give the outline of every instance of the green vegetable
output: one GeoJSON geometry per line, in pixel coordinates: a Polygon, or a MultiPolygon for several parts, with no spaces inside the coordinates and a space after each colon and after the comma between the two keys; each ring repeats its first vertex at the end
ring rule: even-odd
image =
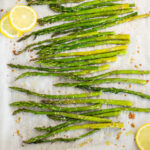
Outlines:
{"type": "Polygon", "coordinates": [[[27,94],[36,96],[44,98],[53,99],[70,99],[74,98],[72,99],[79,98],[92,97],[101,95],[101,92],[97,92],[85,93],[77,94],[63,95],[54,95],[40,94],[26,89],[17,87],[10,87],[10,89],[12,89],[16,91],[22,92],[27,94]]]}
{"type": "MultiPolygon", "coordinates": [[[[26,77],[33,76],[61,76],[67,78],[79,80],[83,80],[85,79],[76,75],[85,75],[89,73],[92,73],[108,69],[109,67],[109,65],[101,65],[103,66],[99,66],[94,70],[95,69],[91,70],[87,70],[76,72],[66,73],[54,72],[50,73],[42,72],[27,72],[23,73],[16,78],[16,80],[26,77]]],[[[78,69],[80,69],[79,67],[78,69]]]]}
{"type": "Polygon", "coordinates": [[[101,105],[100,104],[96,105],[87,106],[79,107],[60,107],[47,104],[38,103],[33,101],[27,101],[29,102],[22,101],[18,101],[20,102],[15,102],[10,104],[10,106],[23,107],[28,107],[26,108],[35,107],[44,109],[48,109],[54,111],[70,112],[75,112],[86,111],[90,110],[97,109],[101,108],[101,105]]]}
{"type": "Polygon", "coordinates": [[[84,82],[74,83],[58,83],[53,85],[60,87],[65,86],[73,87],[80,86],[86,86],[98,84],[109,83],[123,82],[128,83],[132,83],[144,85],[148,83],[147,82],[146,80],[138,79],[121,78],[105,78],[107,79],[102,79],[85,82],[84,80],[84,82]]]}
{"type": "Polygon", "coordinates": [[[39,144],[40,143],[44,143],[51,142],[49,143],[59,142],[57,141],[61,142],[59,141],[64,142],[71,142],[76,141],[83,138],[91,135],[97,132],[98,131],[100,130],[98,129],[94,129],[90,131],[77,137],[73,138],[55,138],[50,140],[44,139],[46,140],[40,140],[39,144]]]}
{"type": "Polygon", "coordinates": [[[20,41],[24,40],[28,38],[33,35],[36,37],[37,36],[43,35],[55,32],[58,32],[74,28],[85,27],[93,27],[93,25],[100,25],[106,23],[110,21],[117,20],[115,19],[119,17],[117,16],[111,16],[113,17],[102,18],[104,19],[100,18],[92,19],[80,21],[73,22],[69,23],[65,23],[60,25],[55,26],[42,29],[31,33],[32,34],[26,35],[19,40],[20,41]]]}
{"type": "Polygon", "coordinates": [[[118,75],[123,74],[139,74],[143,75],[144,74],[150,74],[150,71],[146,70],[114,70],[106,73],[91,77],[85,78],[83,79],[86,81],[95,80],[107,77],[112,75],[116,75],[120,74],[118,75]]]}
{"type": "MultiPolygon", "coordinates": [[[[99,66],[87,66],[73,67],[62,68],[58,69],[46,68],[41,67],[27,66],[16,64],[17,65],[13,64],[8,64],[9,67],[19,69],[23,69],[36,70],[50,72],[62,72],[66,71],[79,70],[94,70],[99,69],[99,66]]],[[[109,68],[109,65],[108,66],[109,68]]]]}
{"type": "Polygon", "coordinates": [[[93,104],[104,104],[113,105],[128,106],[132,106],[132,102],[124,100],[120,100],[104,99],[77,99],[73,100],[62,100],[56,101],[46,100],[42,100],[42,103],[49,104],[84,104],[88,103],[93,104]]]}
{"type": "Polygon", "coordinates": [[[125,93],[135,95],[141,97],[141,98],[150,99],[150,95],[144,94],[144,93],[131,90],[124,89],[118,88],[120,89],[116,88],[112,88],[114,87],[108,88],[97,87],[83,86],[76,86],[79,88],[86,89],[92,91],[90,90],[95,91],[99,91],[113,93],[117,94],[120,93],[125,93]]]}
{"type": "Polygon", "coordinates": [[[50,67],[50,66],[53,67],[63,67],[63,66],[67,67],[71,67],[75,66],[73,67],[77,66],[75,67],[80,66],[89,65],[96,64],[100,64],[104,63],[113,62],[117,60],[117,57],[111,57],[107,58],[104,58],[92,60],[82,61],[75,62],[69,63],[56,63],[58,62],[54,63],[49,62],[51,63],[42,63],[43,66],[50,67]]]}
{"type": "Polygon", "coordinates": [[[39,21],[38,21],[40,25],[42,25],[46,23],[50,23],[58,21],[62,21],[63,19],[64,18],[69,17],[71,18],[73,16],[85,15],[95,13],[100,13],[98,14],[105,12],[117,10],[127,9],[129,8],[129,4],[120,4],[122,5],[108,6],[100,8],[96,8],[85,10],[81,10],[80,12],[80,10],[76,12],[66,13],[59,14],[57,15],[49,16],[39,19],[39,21]]]}
{"type": "Polygon", "coordinates": [[[80,129],[95,129],[110,128],[123,128],[124,126],[124,124],[122,123],[104,123],[106,124],[102,123],[104,124],[90,124],[76,125],[62,128],[58,130],[54,131],[53,132],[38,136],[30,139],[26,141],[23,142],[30,144],[31,143],[39,143],[41,140],[53,135],[66,131],[80,129]]]}
{"type": "Polygon", "coordinates": [[[103,54],[107,53],[105,54],[118,51],[125,50],[127,49],[127,45],[120,45],[122,46],[117,46],[109,48],[103,49],[94,50],[90,51],[75,52],[61,53],[57,53],[53,55],[50,56],[54,57],[59,57],[74,56],[86,56],[99,54],[103,54]]]}
{"type": "Polygon", "coordinates": [[[53,63],[58,62],[62,63],[65,62],[69,62],[78,61],[89,60],[101,58],[106,58],[113,57],[119,55],[125,55],[126,54],[126,50],[122,50],[120,51],[116,51],[108,53],[93,55],[82,56],[76,57],[67,58],[59,59],[51,59],[53,58],[50,59],[46,57],[45,59],[49,62],[55,62],[53,63]]]}
{"type": "Polygon", "coordinates": [[[55,115],[62,116],[70,118],[82,120],[87,121],[102,122],[112,122],[111,120],[97,117],[81,115],[68,113],[60,112],[53,112],[39,111],[35,111],[27,109],[19,109],[15,111],[14,110],[13,115],[15,115],[21,112],[25,112],[32,113],[38,115],[55,115]]]}

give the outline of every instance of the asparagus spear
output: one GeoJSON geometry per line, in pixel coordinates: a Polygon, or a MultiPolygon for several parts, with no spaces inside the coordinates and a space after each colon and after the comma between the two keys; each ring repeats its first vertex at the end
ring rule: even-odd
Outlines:
{"type": "Polygon", "coordinates": [[[66,117],[59,116],[53,115],[47,115],[49,119],[51,119],[57,121],[67,121],[70,120],[66,117]]]}
{"type": "Polygon", "coordinates": [[[47,104],[84,104],[88,103],[93,104],[104,104],[113,105],[128,106],[132,106],[132,102],[124,100],[119,100],[105,99],[78,99],[74,100],[66,100],[56,101],[46,100],[42,100],[42,103],[47,104]]]}
{"type": "Polygon", "coordinates": [[[59,57],[74,56],[85,56],[99,54],[107,53],[117,51],[126,50],[127,49],[127,45],[120,45],[122,46],[117,46],[109,48],[103,49],[101,49],[90,51],[74,52],[64,53],[57,53],[53,55],[50,56],[54,57],[59,57]]]}
{"type": "MultiPolygon", "coordinates": [[[[45,68],[40,67],[28,66],[22,65],[16,64],[18,65],[12,64],[8,64],[9,67],[18,69],[22,69],[37,70],[41,71],[54,72],[62,72],[66,71],[79,70],[94,70],[99,69],[99,66],[86,66],[74,67],[70,67],[57,69],[45,68]]],[[[108,66],[109,68],[109,65],[108,66]]]]}
{"type": "Polygon", "coordinates": [[[117,57],[111,57],[107,58],[104,58],[92,60],[83,61],[68,63],[56,63],[58,62],[54,63],[49,62],[51,63],[43,63],[42,61],[42,65],[47,67],[50,66],[57,67],[61,67],[65,66],[66,67],[81,66],[87,65],[98,64],[104,63],[113,62],[117,60],[117,57]]]}
{"type": "MultiPolygon", "coordinates": [[[[122,17],[116,18],[113,22],[113,20],[103,24],[102,26],[101,24],[94,26],[90,27],[84,26],[81,28],[74,28],[70,30],[66,30],[57,32],[53,32],[55,33],[51,36],[57,35],[64,34],[71,32],[73,34],[81,31],[82,30],[90,28],[92,28],[87,31],[88,32],[101,30],[99,29],[107,29],[105,28],[109,27],[119,24],[130,21],[137,19],[139,18],[134,18],[132,17],[137,16],[137,12],[133,12],[135,13],[132,13],[128,15],[122,17]]],[[[143,18],[146,17],[146,13],[144,17],[143,15],[143,18]]]]}
{"type": "MultiPolygon", "coordinates": [[[[31,76],[60,76],[65,77],[71,79],[82,80],[82,78],[74,75],[71,73],[49,73],[35,72],[26,72],[24,73],[23,73],[16,78],[16,80],[26,77],[31,76]]],[[[78,71],[77,73],[79,73],[78,71]]]]}
{"type": "Polygon", "coordinates": [[[112,35],[116,33],[112,32],[99,32],[99,33],[96,31],[92,32],[94,31],[86,33],[85,31],[75,34],[71,34],[66,36],[50,39],[48,39],[34,43],[30,44],[27,46],[22,50],[17,53],[18,54],[20,54],[28,50],[28,49],[34,47],[32,46],[36,46],[47,43],[51,43],[54,42],[55,44],[59,44],[63,42],[67,42],[73,40],[82,38],[90,36],[93,36],[101,33],[101,35],[112,35]]]}
{"type": "Polygon", "coordinates": [[[28,38],[33,35],[34,36],[36,37],[37,36],[48,34],[54,32],[58,32],[71,29],[74,28],[84,27],[88,28],[86,27],[90,27],[92,26],[93,28],[93,25],[100,25],[106,23],[110,21],[117,20],[115,19],[119,17],[117,16],[113,16],[111,17],[104,18],[92,19],[86,20],[73,22],[69,23],[65,23],[60,25],[55,26],[46,28],[33,32],[30,34],[26,35],[20,39],[18,40],[20,41],[24,40],[28,38]]]}
{"type": "Polygon", "coordinates": [[[135,95],[145,99],[150,99],[150,95],[144,94],[144,93],[131,90],[129,90],[118,88],[120,89],[116,88],[112,88],[114,87],[108,88],[97,87],[83,86],[76,86],[79,88],[85,89],[89,90],[96,91],[108,92],[117,94],[120,93],[125,93],[135,95]]]}
{"type": "Polygon", "coordinates": [[[45,5],[54,4],[61,3],[59,4],[72,3],[78,3],[84,1],[82,0],[68,0],[70,1],[66,0],[59,0],[55,1],[46,0],[42,1],[32,1],[28,2],[29,7],[31,5],[45,5]]]}
{"type": "Polygon", "coordinates": [[[96,115],[98,117],[103,117],[101,118],[106,117],[111,117],[118,116],[122,113],[119,111],[117,112],[105,113],[104,114],[96,115]]]}
{"type": "MultiPolygon", "coordinates": [[[[117,112],[113,112],[107,113],[96,115],[96,117],[104,118],[109,117],[119,116],[121,112],[119,111],[117,112]]],[[[61,121],[68,121],[71,119],[65,118],[67,117],[53,116],[48,116],[49,118],[54,120],[61,121]]]]}
{"type": "Polygon", "coordinates": [[[49,110],[61,112],[61,111],[64,112],[75,112],[86,111],[90,110],[97,109],[101,108],[101,105],[100,104],[88,106],[78,107],[60,107],[47,104],[37,103],[33,101],[27,101],[29,102],[22,101],[18,101],[20,102],[15,102],[10,104],[10,106],[23,107],[28,107],[26,108],[35,107],[45,109],[49,109],[49,110]]]}
{"type": "Polygon", "coordinates": [[[58,48],[60,49],[53,49],[49,50],[46,52],[42,52],[40,51],[38,52],[40,56],[39,56],[41,59],[45,57],[52,57],[53,54],[68,50],[76,49],[79,48],[92,47],[97,46],[110,44],[123,45],[127,44],[130,42],[127,40],[108,40],[102,41],[98,39],[97,40],[89,41],[91,42],[86,42],[81,44],[77,44],[70,47],[65,47],[62,49],[58,48]]]}
{"type": "Polygon", "coordinates": [[[89,1],[85,2],[73,7],[75,9],[79,9],[88,7],[99,4],[99,3],[110,2],[116,2],[121,0],[92,0],[94,1],[89,1]]]}
{"type": "Polygon", "coordinates": [[[46,51],[53,50],[57,51],[56,50],[67,47],[69,50],[71,47],[72,46],[81,45],[81,44],[89,42],[94,42],[94,41],[96,42],[108,40],[121,40],[130,41],[130,35],[126,34],[111,35],[103,36],[102,37],[102,33],[99,33],[94,36],[86,38],[80,39],[76,41],[72,41],[67,43],[63,43],[55,46],[56,42],[55,44],[53,43],[54,44],[41,45],[43,46],[33,48],[33,50],[42,50],[38,52],[38,54],[44,51],[44,52],[46,51]]]}
{"type": "MultiPolygon", "coordinates": [[[[109,23],[103,26],[97,27],[93,30],[96,30],[105,29],[105,28],[120,24],[127,22],[133,21],[139,19],[146,18],[150,16],[150,13],[145,14],[141,15],[130,17],[126,17],[131,15],[128,15],[119,19],[118,20],[111,23],[109,23]]],[[[133,16],[135,14],[136,15],[136,13],[133,13],[133,16]]]]}
{"type": "Polygon", "coordinates": [[[111,11],[118,10],[127,9],[129,8],[129,4],[123,4],[114,6],[103,7],[99,9],[100,8],[96,8],[85,10],[81,10],[80,12],[80,10],[76,12],[66,13],[56,15],[52,16],[49,16],[39,19],[39,21],[38,21],[40,25],[42,25],[46,23],[50,23],[58,21],[63,20],[62,18],[76,16],[81,15],[85,15],[95,13],[99,13],[97,12],[102,13],[107,11],[111,11]]]}
{"type": "Polygon", "coordinates": [[[65,73],[61,73],[57,72],[53,73],[37,72],[27,72],[23,73],[16,78],[16,80],[26,77],[31,76],[60,76],[69,78],[72,79],[81,80],[85,79],[76,75],[85,75],[89,73],[92,73],[108,69],[109,67],[109,65],[102,65],[104,66],[99,66],[97,69],[93,70],[86,70],[77,72],[65,73]]]}
{"type": "MultiPolygon", "coordinates": [[[[109,118],[110,116],[111,118],[111,114],[122,111],[129,111],[144,112],[150,112],[150,108],[137,108],[133,107],[129,108],[117,107],[119,108],[114,108],[104,109],[96,111],[85,113],[82,114],[85,115],[92,115],[90,116],[95,115],[101,115],[99,114],[103,115],[108,114],[110,115],[109,118]]],[[[71,120],[66,122],[53,127],[49,126],[51,127],[36,127],[35,129],[39,131],[44,132],[42,131],[52,132],[59,129],[70,125],[75,123],[79,123],[81,121],[77,120],[71,120]]]]}
{"type": "Polygon", "coordinates": [[[75,114],[60,112],[53,112],[39,111],[35,111],[27,109],[19,109],[15,111],[14,110],[13,115],[15,115],[21,112],[25,112],[32,113],[36,115],[55,115],[62,116],[75,119],[83,120],[87,121],[100,122],[104,123],[105,122],[112,122],[111,120],[97,117],[89,116],[75,114]]]}
{"type": "MultiPolygon", "coordinates": [[[[98,26],[93,28],[94,29],[92,29],[88,31],[93,31],[98,30],[105,29],[109,27],[113,26],[127,22],[128,22],[139,19],[145,18],[150,16],[150,13],[145,14],[137,16],[136,17],[137,13],[137,12],[133,13],[132,13],[129,15],[122,17],[119,18],[113,22],[108,23],[102,26],[98,26]]],[[[69,32],[78,32],[78,29],[72,29],[72,31],[70,30],[69,32]]],[[[68,31],[67,32],[65,31],[63,32],[59,32],[59,34],[66,33],[68,33],[68,31]]]]}
{"type": "Polygon", "coordinates": [[[58,142],[62,141],[61,142],[63,141],[64,142],[69,142],[76,141],[83,138],[91,135],[97,132],[98,131],[100,130],[98,129],[94,129],[90,131],[77,137],[73,138],[55,138],[50,140],[44,139],[46,140],[41,140],[40,143],[48,143],[46,142],[52,143],[60,141],[58,142]]]}
{"type": "Polygon", "coordinates": [[[79,98],[92,97],[101,95],[101,92],[97,92],[85,93],[77,94],[63,95],[54,95],[40,94],[26,89],[17,87],[10,87],[10,89],[12,89],[16,91],[22,92],[27,94],[36,96],[49,99],[73,99],[71,98],[75,99],[73,98],[79,98]]]}
{"type": "MultiPolygon", "coordinates": [[[[67,17],[61,18],[61,21],[80,21],[97,17],[104,17],[116,15],[120,15],[130,13],[134,11],[134,10],[133,8],[129,8],[127,9],[117,10],[105,11],[100,13],[98,12],[89,14],[76,16],[76,15],[71,17],[67,17]]],[[[50,23],[57,22],[58,19],[56,18],[52,20],[44,21],[40,19],[39,20],[39,24],[42,25],[47,24],[45,23],[50,23]]],[[[89,9],[84,9],[87,10],[89,9]]]]}
{"type": "MultiPolygon", "coordinates": [[[[77,76],[82,75],[85,75],[97,72],[103,71],[109,69],[109,65],[107,64],[105,65],[99,66],[99,68],[94,70],[85,70],[77,72],[73,72],[70,74],[74,74],[72,75],[76,77],[74,79],[77,77],[77,79],[82,80],[82,76],[81,78],[77,76]]],[[[73,79],[73,78],[72,77],[72,79],[73,79]]]]}
{"type": "Polygon", "coordinates": [[[92,77],[84,78],[84,81],[96,80],[102,78],[109,77],[107,76],[122,74],[142,74],[140,75],[145,74],[150,74],[150,71],[146,70],[115,70],[113,71],[112,71],[102,74],[92,77]]]}
{"type": "MultiPolygon", "coordinates": [[[[49,5],[50,9],[51,9],[56,12],[69,12],[67,13],[72,12],[83,10],[95,8],[107,6],[111,6],[120,5],[119,3],[112,3],[112,0],[106,0],[102,2],[97,1],[97,2],[92,4],[91,2],[91,4],[86,6],[86,7],[81,6],[81,5],[86,3],[86,2],[73,7],[65,7],[60,4],[56,3],[58,4],[51,4],[49,5]]],[[[130,7],[134,7],[136,5],[134,4],[130,4],[130,7]]],[[[95,1],[90,1],[93,2],[95,1]]]]}
{"type": "Polygon", "coordinates": [[[62,128],[62,129],[57,130],[50,133],[44,134],[46,135],[41,135],[30,139],[26,141],[23,142],[30,144],[33,143],[39,143],[41,140],[53,135],[56,134],[66,131],[80,129],[88,129],[86,128],[91,129],[95,129],[110,128],[123,128],[124,126],[124,124],[122,123],[106,123],[104,124],[90,124],[76,125],[62,128]]]}
{"type": "Polygon", "coordinates": [[[89,60],[101,58],[106,58],[113,57],[119,55],[125,55],[126,54],[126,50],[122,50],[120,51],[116,51],[108,53],[93,55],[82,56],[78,57],[65,58],[61,59],[54,59],[50,58],[52,59],[48,58],[45,58],[45,60],[47,60],[49,62],[61,62],[59,63],[68,62],[79,61],[83,60],[81,61],[85,60],[89,60]]]}
{"type": "Polygon", "coordinates": [[[133,83],[137,84],[146,85],[147,83],[147,81],[146,80],[138,79],[121,78],[108,78],[104,79],[96,80],[87,82],[83,81],[85,82],[73,83],[61,83],[53,84],[58,87],[67,86],[71,87],[82,86],[86,86],[98,84],[109,83],[123,82],[126,83],[133,83]]]}

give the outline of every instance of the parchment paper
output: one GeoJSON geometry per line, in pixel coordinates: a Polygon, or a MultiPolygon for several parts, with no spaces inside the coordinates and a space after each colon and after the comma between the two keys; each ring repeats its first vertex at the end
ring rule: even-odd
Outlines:
{"type": "MultiPolygon", "coordinates": [[[[16,41],[7,39],[0,34],[0,99],[0,150],[138,150],[134,140],[135,134],[138,128],[145,123],[150,122],[150,114],[146,113],[134,113],[136,118],[134,119],[128,119],[129,112],[122,112],[120,117],[114,119],[114,121],[119,121],[124,122],[125,128],[120,130],[118,129],[105,129],[98,132],[91,136],[72,143],[66,143],[60,142],[52,144],[49,143],[45,144],[27,145],[22,143],[22,141],[34,136],[40,134],[34,130],[34,127],[39,126],[44,126],[55,125],[58,123],[48,119],[46,116],[37,116],[30,114],[19,114],[16,116],[11,116],[14,109],[9,107],[9,103],[16,101],[25,100],[32,100],[39,101],[40,99],[36,97],[23,94],[24,93],[14,92],[7,88],[10,86],[17,86],[25,88],[36,91],[36,92],[54,94],[65,94],[86,92],[81,90],[73,88],[59,88],[53,87],[53,83],[62,82],[66,80],[58,77],[32,77],[21,79],[15,82],[15,77],[26,71],[22,71],[8,68],[6,64],[11,63],[30,65],[34,64],[28,60],[35,57],[34,53],[28,52],[18,56],[14,56],[13,53],[14,50],[18,51],[23,48],[28,44],[34,42],[31,38],[24,42],[20,43],[16,43],[16,41]],[[120,134],[119,141],[115,138],[120,134]],[[136,127],[130,127],[134,125],[136,127]]],[[[128,51],[127,55],[118,57],[118,60],[115,62],[110,64],[110,70],[117,69],[144,69],[150,70],[150,34],[150,18],[139,20],[133,22],[127,23],[108,29],[108,31],[114,30],[117,33],[131,34],[131,42],[128,47],[128,51]]],[[[104,98],[130,100],[132,101],[135,107],[141,107],[146,108],[150,107],[150,101],[139,97],[125,94],[112,94],[104,93],[99,97],[104,98]]],[[[112,87],[125,88],[143,92],[149,94],[150,82],[146,86],[123,84],[117,84],[103,84],[102,87],[112,87]]],[[[26,4],[23,0],[19,1],[13,0],[0,0],[0,16],[4,15],[8,11],[17,4],[26,4]]],[[[150,1],[146,0],[135,0],[136,5],[139,12],[139,14],[149,12],[150,1]]],[[[38,6],[33,8],[37,10],[39,17],[40,17],[52,14],[53,16],[54,12],[50,11],[47,6],[38,6]]],[[[85,130],[79,130],[81,131],[76,131],[64,133],[54,137],[72,137],[79,136],[80,134],[85,132],[85,130]]],[[[138,78],[150,80],[150,75],[141,76],[133,75],[129,75],[127,76],[119,76],[122,77],[138,78]]],[[[50,38],[50,35],[39,38],[41,39],[50,38]]],[[[90,50],[99,48],[103,48],[102,47],[97,47],[83,50],[90,50]]],[[[103,108],[107,108],[109,106],[103,106],[103,108]]],[[[40,27],[37,27],[33,30],[36,30],[40,27]]],[[[56,23],[52,25],[59,24],[56,23]]]]}

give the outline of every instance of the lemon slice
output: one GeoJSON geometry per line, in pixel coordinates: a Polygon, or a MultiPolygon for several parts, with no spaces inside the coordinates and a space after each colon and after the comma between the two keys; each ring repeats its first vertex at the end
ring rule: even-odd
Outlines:
{"type": "Polygon", "coordinates": [[[148,124],[145,124],[138,129],[135,139],[137,144],[140,149],[141,150],[150,150],[150,123],[146,123],[148,124]]]}
{"type": "Polygon", "coordinates": [[[14,28],[19,31],[23,32],[27,32],[32,30],[35,26],[37,22],[37,18],[38,18],[36,11],[32,8],[28,6],[22,5],[17,5],[10,11],[9,18],[10,22],[13,28],[14,28]]]}
{"type": "Polygon", "coordinates": [[[22,32],[15,30],[11,25],[9,21],[9,15],[7,12],[7,14],[3,16],[0,22],[0,30],[2,34],[8,38],[9,38],[13,39],[21,36],[22,34],[22,32]]]}

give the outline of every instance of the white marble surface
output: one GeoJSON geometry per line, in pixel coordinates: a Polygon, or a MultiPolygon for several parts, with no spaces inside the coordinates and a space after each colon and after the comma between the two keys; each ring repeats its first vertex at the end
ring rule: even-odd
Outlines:
{"type": "MultiPolygon", "coordinates": [[[[78,93],[82,92],[81,90],[72,88],[56,88],[52,86],[54,82],[65,81],[64,79],[51,77],[39,77],[25,78],[14,82],[15,77],[24,71],[15,70],[14,73],[12,69],[8,68],[6,64],[10,62],[14,63],[27,64],[33,64],[29,62],[30,56],[34,56],[34,54],[28,52],[16,57],[12,53],[13,50],[18,50],[22,48],[27,44],[33,42],[32,39],[26,41],[19,44],[12,40],[7,39],[0,34],[0,96],[1,100],[0,111],[0,150],[68,150],[134,150],[138,150],[138,149],[134,141],[134,137],[136,132],[139,127],[145,123],[150,122],[150,114],[142,113],[135,113],[136,119],[132,120],[128,118],[128,112],[123,112],[119,118],[120,121],[124,122],[126,128],[121,130],[122,133],[119,140],[116,140],[116,136],[121,131],[117,129],[106,129],[99,132],[89,137],[76,142],[70,143],[39,144],[37,145],[26,145],[22,144],[22,140],[25,140],[38,134],[33,128],[36,126],[50,125],[54,125],[57,123],[42,116],[37,116],[30,114],[19,114],[16,116],[12,116],[11,114],[14,109],[9,107],[9,103],[14,101],[21,100],[33,100],[38,101],[41,99],[34,97],[25,95],[21,93],[16,92],[12,92],[7,88],[11,85],[19,86],[40,92],[54,94],[61,94],[78,93]],[[131,128],[131,123],[135,123],[135,128],[131,128]],[[20,136],[16,135],[19,131],[20,136]],[[20,116],[21,120],[17,121],[20,116]],[[109,143],[110,142],[109,146],[105,143],[109,143]]],[[[118,58],[117,62],[111,64],[111,70],[116,69],[135,69],[135,65],[140,69],[146,69],[150,70],[150,18],[139,20],[132,22],[128,23],[107,29],[110,30],[114,30],[118,33],[125,33],[131,35],[131,42],[128,47],[128,53],[126,56],[122,56],[118,58]],[[132,64],[131,59],[134,59],[132,64]]],[[[119,99],[124,99],[131,100],[135,107],[150,107],[150,101],[135,96],[120,94],[117,95],[105,93],[100,97],[104,98],[119,99]]],[[[24,1],[17,2],[16,0],[0,0],[0,9],[4,9],[4,11],[0,13],[0,17],[12,8],[16,3],[21,4],[25,4],[24,1]]],[[[150,1],[144,0],[135,0],[139,13],[145,13],[150,11],[150,1]]],[[[45,16],[53,13],[45,6],[41,7],[35,7],[40,17],[45,16]]],[[[150,82],[146,86],[132,85],[131,89],[144,92],[149,94],[150,82]]],[[[105,85],[104,83],[103,87],[112,86],[122,88],[129,88],[129,84],[113,84],[105,85]]],[[[67,132],[67,134],[63,134],[61,135],[76,136],[84,131],[81,130],[79,131],[67,132]]],[[[133,75],[127,77],[150,79],[150,75],[140,76],[133,75]]],[[[39,37],[42,38],[46,38],[51,36],[47,35],[46,37],[39,37]]],[[[104,105],[103,108],[107,108],[104,105]]]]}

